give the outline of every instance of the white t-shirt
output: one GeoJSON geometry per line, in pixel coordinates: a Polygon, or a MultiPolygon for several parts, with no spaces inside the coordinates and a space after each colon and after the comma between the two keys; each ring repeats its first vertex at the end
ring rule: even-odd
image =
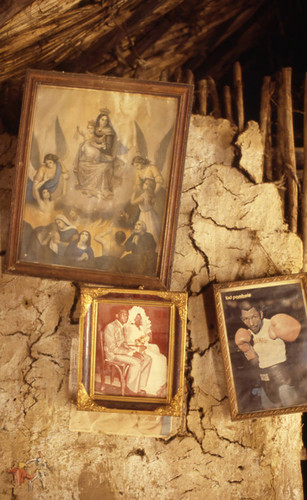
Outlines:
{"type": "Polygon", "coordinates": [[[268,319],[263,319],[263,323],[260,331],[256,334],[250,330],[253,337],[254,343],[253,347],[258,356],[260,368],[267,368],[276,364],[281,363],[286,361],[286,349],[285,342],[281,339],[277,338],[274,340],[269,337],[269,329],[271,321],[268,319]]]}

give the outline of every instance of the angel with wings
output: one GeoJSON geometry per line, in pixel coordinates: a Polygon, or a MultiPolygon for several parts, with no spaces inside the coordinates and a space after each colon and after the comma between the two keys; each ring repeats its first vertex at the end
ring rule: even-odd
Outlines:
{"type": "Polygon", "coordinates": [[[41,163],[38,143],[35,136],[33,135],[30,158],[32,167],[36,170],[34,176],[28,178],[26,197],[26,201],[32,203],[36,202],[42,211],[49,211],[49,204],[45,202],[47,198],[51,201],[65,194],[66,188],[66,181],[69,176],[61,160],[66,152],[66,143],[58,118],[55,123],[55,137],[57,154],[49,153],[44,156],[43,163],[41,163]]]}
{"type": "MultiPolygon", "coordinates": [[[[139,208],[139,214],[138,221],[142,221],[145,223],[147,231],[152,234],[157,245],[159,244],[160,235],[162,222],[161,219],[155,210],[156,195],[155,194],[157,186],[157,183],[154,178],[149,177],[144,179],[143,186],[139,195],[136,195],[136,191],[133,193],[130,201],[131,205],[137,205],[139,208]]],[[[160,173],[158,179],[161,178],[160,173]]]]}
{"type": "Polygon", "coordinates": [[[165,180],[162,173],[165,165],[168,150],[172,140],[173,134],[173,126],[164,136],[156,149],[153,162],[148,159],[148,151],[146,138],[139,124],[135,121],[136,139],[139,154],[132,159],[132,166],[135,172],[135,187],[128,204],[125,208],[126,214],[132,214],[130,218],[133,224],[138,221],[143,221],[146,225],[147,229],[153,236],[158,246],[159,243],[163,217],[165,206],[165,196],[166,192],[165,187],[165,180]]]}
{"type": "Polygon", "coordinates": [[[155,193],[157,193],[162,186],[164,181],[160,171],[156,166],[151,163],[148,159],[141,156],[135,156],[132,161],[132,165],[136,168],[136,192],[141,190],[146,179],[153,179],[155,182],[155,193]]]}

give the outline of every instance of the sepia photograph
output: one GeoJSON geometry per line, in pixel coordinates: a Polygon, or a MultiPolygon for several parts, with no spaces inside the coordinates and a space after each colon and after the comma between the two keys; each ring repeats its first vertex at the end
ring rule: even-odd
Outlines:
{"type": "Polygon", "coordinates": [[[13,198],[9,248],[8,270],[45,277],[55,277],[103,284],[144,285],[144,277],[149,288],[167,288],[174,244],[175,226],[182,175],[193,86],[160,82],[147,82],[51,72],[29,71],[27,75],[17,153],[17,175],[13,198]]]}
{"type": "Polygon", "coordinates": [[[184,363],[186,318],[186,293],[122,290],[89,288],[82,288],[81,295],[80,344],[79,369],[79,408],[84,410],[84,406],[80,401],[85,401],[85,407],[92,406],[97,409],[116,408],[123,410],[142,410],[167,414],[177,414],[181,407],[183,400],[184,363]]]}
{"type": "Polygon", "coordinates": [[[214,286],[220,337],[229,395],[232,418],[242,418],[292,412],[302,412],[307,406],[307,324],[306,297],[306,275],[293,275],[239,282],[227,283],[214,286]]]}
{"type": "Polygon", "coordinates": [[[170,305],[161,306],[149,305],[135,305],[127,303],[115,305],[114,303],[98,302],[98,309],[95,366],[95,383],[94,392],[98,394],[109,395],[136,396],[143,396],[157,398],[167,398],[168,380],[168,369],[172,364],[169,358],[171,313],[170,305]]]}

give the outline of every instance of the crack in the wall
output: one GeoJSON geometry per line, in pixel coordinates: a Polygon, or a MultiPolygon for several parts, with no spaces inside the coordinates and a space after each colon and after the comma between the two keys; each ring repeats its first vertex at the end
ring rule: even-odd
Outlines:
{"type": "Polygon", "coordinates": [[[250,213],[248,209],[246,212],[242,213],[240,213],[240,217],[237,219],[241,221],[242,220],[250,213]]]}
{"type": "Polygon", "coordinates": [[[126,458],[128,458],[132,456],[138,456],[143,460],[145,457],[146,459],[147,463],[149,459],[148,458],[144,449],[142,448],[135,448],[129,452],[126,456],[126,458]]]}
{"type": "Polygon", "coordinates": [[[74,300],[69,313],[69,318],[71,325],[75,325],[79,323],[79,318],[75,319],[74,316],[74,315],[76,311],[78,302],[80,298],[80,284],[76,282],[73,282],[72,284],[75,288],[74,300]]]}
{"type": "Polygon", "coordinates": [[[249,229],[248,227],[244,227],[240,228],[236,227],[230,227],[224,224],[221,224],[217,222],[210,216],[204,216],[201,214],[197,214],[200,215],[202,219],[206,220],[210,220],[215,225],[218,227],[223,228],[229,231],[236,231],[240,232],[241,231],[245,231],[249,229]]]}
{"type": "Polygon", "coordinates": [[[245,206],[253,204],[258,197],[258,195],[255,195],[255,196],[250,199],[249,199],[244,202],[242,202],[242,206],[245,206]]]}
{"type": "Polygon", "coordinates": [[[215,171],[213,175],[219,180],[222,185],[224,190],[232,195],[236,199],[241,197],[241,193],[236,193],[234,192],[226,186],[224,181],[215,171]]]}
{"type": "Polygon", "coordinates": [[[57,389],[57,393],[59,393],[61,390],[63,386],[64,382],[64,378],[63,376],[59,384],[57,389]]]}
{"type": "Polygon", "coordinates": [[[19,330],[17,331],[8,333],[8,334],[1,332],[0,333],[1,336],[6,337],[10,337],[18,335],[22,335],[23,336],[28,337],[28,333],[27,335],[26,333],[19,330]]]}
{"type": "MultiPolygon", "coordinates": [[[[185,257],[185,254],[177,251],[175,251],[175,254],[181,256],[181,257],[185,257]]],[[[182,274],[182,271],[174,271],[175,274],[176,272],[180,274],[182,274]]]]}
{"type": "MultiPolygon", "coordinates": [[[[186,365],[185,374],[187,394],[186,401],[187,413],[189,413],[190,405],[191,400],[194,394],[194,377],[192,377],[192,363],[194,355],[192,348],[192,344],[191,331],[188,327],[187,329],[187,334],[186,357],[186,365]]],[[[186,422],[186,427],[187,425],[187,420],[186,422]]],[[[187,431],[187,426],[186,429],[187,431]]]]}
{"type": "Polygon", "coordinates": [[[51,362],[52,362],[56,365],[60,367],[60,363],[57,362],[52,354],[48,353],[40,352],[42,351],[37,351],[37,354],[40,356],[44,356],[49,358],[51,362]]]}
{"type": "Polygon", "coordinates": [[[191,491],[194,491],[194,488],[189,488],[191,489],[186,490],[183,492],[181,494],[179,498],[183,498],[187,495],[186,494],[193,492],[191,491]]]}
{"type": "Polygon", "coordinates": [[[29,381],[28,378],[33,368],[33,365],[38,361],[39,357],[35,357],[32,353],[33,346],[37,344],[41,339],[43,335],[44,334],[40,334],[31,344],[29,343],[27,344],[28,350],[28,357],[29,357],[31,361],[27,370],[22,374],[22,378],[24,383],[27,388],[27,389],[24,394],[23,401],[23,412],[25,417],[30,408],[32,408],[38,401],[38,400],[35,394],[32,394],[33,384],[35,382],[35,378],[34,377],[33,381],[29,381]],[[32,397],[34,401],[32,405],[30,405],[26,410],[25,403],[25,399],[28,395],[32,397]]]}
{"type": "Polygon", "coordinates": [[[192,198],[195,204],[195,207],[191,210],[189,220],[191,222],[189,222],[191,230],[189,233],[189,238],[192,245],[195,251],[201,255],[204,261],[204,266],[207,271],[209,277],[210,275],[210,264],[208,256],[205,253],[197,244],[194,238],[195,231],[193,227],[193,219],[194,215],[197,211],[198,214],[197,208],[198,210],[198,204],[197,200],[193,197],[192,198]]]}
{"type": "Polygon", "coordinates": [[[18,497],[19,496],[15,495],[14,490],[15,489],[14,486],[11,490],[11,498],[12,500],[16,500],[18,497]]]}
{"type": "Polygon", "coordinates": [[[217,344],[219,343],[219,338],[216,338],[214,341],[210,342],[206,348],[202,350],[199,348],[197,348],[192,351],[194,353],[192,354],[197,354],[201,357],[202,357],[212,348],[217,344]]]}
{"type": "MultiPolygon", "coordinates": [[[[203,180],[203,182],[211,178],[209,177],[214,177],[217,175],[216,170],[211,171],[212,166],[213,168],[217,166],[217,164],[218,163],[214,162],[212,164],[206,165],[203,171],[204,175],[203,180]]],[[[225,166],[227,166],[226,164],[225,166]]],[[[230,164],[229,166],[231,166],[230,164]]]]}
{"type": "Polygon", "coordinates": [[[62,322],[62,316],[59,316],[59,319],[53,331],[48,335],[46,335],[46,339],[47,338],[54,336],[57,332],[62,322]]]}
{"type": "Polygon", "coordinates": [[[167,481],[169,483],[183,476],[181,475],[183,474],[177,474],[177,475],[171,478],[167,481]]]}
{"type": "Polygon", "coordinates": [[[224,441],[230,444],[238,445],[240,447],[244,449],[252,449],[252,447],[251,446],[247,446],[237,440],[233,440],[229,439],[224,436],[221,436],[215,426],[213,425],[215,431],[218,437],[221,441],[224,441]]]}
{"type": "Polygon", "coordinates": [[[275,269],[277,273],[280,273],[279,267],[277,265],[273,260],[267,251],[266,251],[261,242],[258,235],[256,233],[254,237],[256,241],[256,242],[265,255],[267,259],[270,263],[275,269]]]}
{"type": "Polygon", "coordinates": [[[204,180],[203,178],[201,181],[188,188],[187,188],[181,192],[184,194],[188,194],[186,193],[192,192],[196,189],[203,184],[204,180]]]}
{"type": "Polygon", "coordinates": [[[186,290],[189,292],[191,292],[191,288],[193,279],[197,276],[198,272],[197,274],[194,270],[191,270],[190,273],[190,277],[187,282],[186,285],[186,290]]]}

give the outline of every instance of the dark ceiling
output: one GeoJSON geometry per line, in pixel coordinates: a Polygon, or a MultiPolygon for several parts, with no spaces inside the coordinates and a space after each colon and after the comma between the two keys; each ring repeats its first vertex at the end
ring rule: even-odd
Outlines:
{"type": "Polygon", "coordinates": [[[298,81],[299,93],[303,74],[306,70],[306,3],[302,0],[83,0],[17,0],[2,0],[0,7],[0,91],[2,99],[1,113],[13,128],[16,123],[25,72],[28,68],[82,73],[87,72],[102,75],[159,80],[161,75],[171,81],[186,81],[192,72],[196,82],[209,76],[215,79],[219,87],[232,82],[232,69],[236,60],[241,62],[249,118],[258,119],[254,115],[259,107],[259,94],[264,74],[272,75],[283,67],[291,66],[298,81]]]}

